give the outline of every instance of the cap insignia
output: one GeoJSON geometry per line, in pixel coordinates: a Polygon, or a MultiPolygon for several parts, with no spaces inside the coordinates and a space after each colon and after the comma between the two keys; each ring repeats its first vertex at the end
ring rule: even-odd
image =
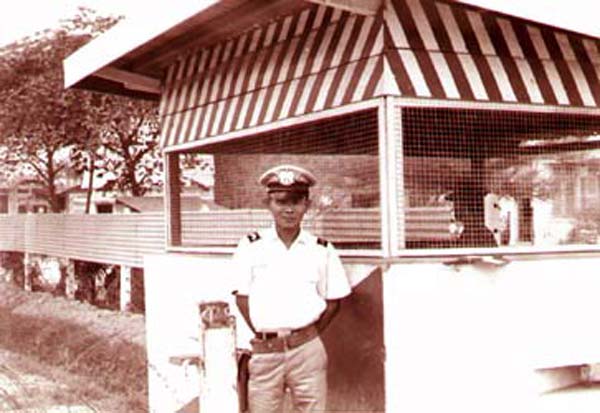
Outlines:
{"type": "Polygon", "coordinates": [[[282,170],[277,173],[277,177],[280,184],[283,185],[291,185],[293,184],[295,180],[295,176],[293,171],[289,170],[282,170]]]}

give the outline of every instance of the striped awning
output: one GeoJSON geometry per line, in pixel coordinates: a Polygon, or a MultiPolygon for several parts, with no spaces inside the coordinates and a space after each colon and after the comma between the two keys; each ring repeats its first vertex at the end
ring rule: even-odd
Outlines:
{"type": "Polygon", "coordinates": [[[163,146],[170,146],[225,133],[375,97],[382,76],[383,66],[383,29],[382,14],[376,17],[356,15],[323,6],[311,5],[299,13],[281,18],[268,25],[248,31],[235,38],[224,41],[191,54],[172,65],[167,73],[166,90],[161,103],[163,146]]]}
{"type": "Polygon", "coordinates": [[[430,98],[554,105],[600,107],[600,57],[598,40],[495,13],[447,2],[420,0],[392,0],[386,12],[386,40],[394,46],[386,55],[396,79],[400,95],[430,98]]]}
{"type": "Polygon", "coordinates": [[[449,1],[417,0],[386,0],[380,12],[373,16],[358,15],[325,6],[312,4],[301,10],[184,56],[169,67],[160,109],[162,121],[162,147],[176,146],[206,138],[387,95],[426,99],[600,108],[600,42],[596,39],[449,1]]]}

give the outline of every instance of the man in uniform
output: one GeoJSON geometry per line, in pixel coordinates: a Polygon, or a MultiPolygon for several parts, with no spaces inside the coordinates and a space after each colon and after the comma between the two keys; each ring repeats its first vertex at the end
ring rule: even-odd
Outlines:
{"type": "Polygon", "coordinates": [[[303,412],[324,411],[327,391],[327,356],[320,334],[328,325],[339,309],[339,300],[352,292],[338,254],[330,242],[316,237],[301,228],[302,220],[310,205],[309,188],[316,183],[315,177],[308,170],[292,165],[281,165],[266,171],[259,180],[267,192],[266,203],[275,223],[272,228],[250,234],[241,240],[234,256],[235,271],[238,278],[236,300],[240,312],[256,336],[251,340],[252,353],[249,363],[248,401],[251,413],[281,412],[286,388],[290,391],[294,410],[303,412]]]}

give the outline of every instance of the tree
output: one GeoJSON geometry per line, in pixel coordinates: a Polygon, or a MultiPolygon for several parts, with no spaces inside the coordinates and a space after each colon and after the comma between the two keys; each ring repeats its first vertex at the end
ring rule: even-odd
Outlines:
{"type": "Polygon", "coordinates": [[[46,70],[51,63],[49,54],[54,53],[50,45],[43,40],[35,51],[38,55],[39,66],[32,55],[33,48],[11,49],[4,55],[0,83],[2,93],[0,113],[0,131],[2,135],[2,142],[9,150],[5,151],[4,163],[30,165],[44,184],[48,201],[52,210],[57,211],[59,207],[56,184],[59,176],[65,165],[65,160],[59,156],[62,149],[71,144],[73,137],[67,133],[68,125],[65,121],[68,115],[69,96],[61,96],[53,102],[49,102],[48,95],[53,95],[60,81],[54,72],[46,70]]]}
{"type": "Polygon", "coordinates": [[[67,169],[76,168],[93,171],[98,167],[105,167],[118,175],[114,185],[120,189],[126,189],[133,195],[142,195],[150,181],[142,171],[159,167],[160,160],[156,157],[157,123],[157,110],[154,102],[133,101],[123,97],[101,95],[87,91],[64,88],[62,62],[65,58],[91,39],[114,24],[117,19],[97,16],[90,9],[80,9],[80,14],[64,22],[59,28],[43,32],[32,38],[26,38],[0,49],[0,143],[6,150],[0,152],[0,166],[15,168],[19,166],[29,166],[45,188],[47,200],[53,212],[58,212],[61,207],[58,196],[61,182],[67,169]],[[113,159],[101,159],[105,148],[111,153],[113,159]],[[154,162],[147,159],[154,156],[154,162]]]}
{"type": "Polygon", "coordinates": [[[105,94],[87,93],[84,98],[91,100],[83,104],[87,109],[78,115],[82,130],[93,135],[76,143],[71,150],[72,168],[88,177],[86,184],[88,191],[85,212],[89,211],[91,193],[94,187],[94,177],[102,177],[104,182],[103,190],[116,190],[136,196],[141,196],[150,190],[162,186],[163,178],[163,166],[158,147],[159,127],[157,109],[153,102],[131,100],[123,97],[105,94]]]}
{"type": "MultiPolygon", "coordinates": [[[[135,196],[141,196],[151,189],[162,186],[163,180],[163,167],[158,145],[159,125],[156,109],[153,105],[145,105],[134,101],[121,99],[121,103],[113,102],[107,107],[119,106],[119,114],[113,110],[110,120],[102,125],[100,138],[102,154],[98,167],[106,173],[110,173],[115,178],[108,182],[107,189],[117,189],[135,196]]],[[[112,96],[107,96],[106,99],[115,100],[120,100],[112,96]]]]}

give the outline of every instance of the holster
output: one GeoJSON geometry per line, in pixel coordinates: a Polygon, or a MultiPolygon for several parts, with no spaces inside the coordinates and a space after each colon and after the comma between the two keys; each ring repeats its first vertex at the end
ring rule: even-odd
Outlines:
{"type": "Polygon", "coordinates": [[[247,350],[238,351],[237,364],[238,364],[237,383],[239,403],[240,409],[240,413],[244,413],[248,411],[249,407],[248,398],[248,391],[249,369],[249,361],[251,357],[251,353],[247,350]]]}

